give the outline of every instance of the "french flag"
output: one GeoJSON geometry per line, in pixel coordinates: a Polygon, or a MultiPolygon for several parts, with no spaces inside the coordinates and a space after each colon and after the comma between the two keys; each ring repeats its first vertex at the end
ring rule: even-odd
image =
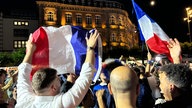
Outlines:
{"type": "Polygon", "coordinates": [[[132,2],[136,15],[138,21],[138,25],[140,30],[140,39],[143,41],[145,41],[149,48],[149,49],[158,54],[163,54],[167,55],[167,56],[171,62],[172,60],[172,58],[171,58],[169,50],[167,46],[168,44],[169,38],[166,33],[162,30],[160,26],[147,15],[134,1],[135,0],[132,0],[132,2]]]}
{"type": "MultiPolygon", "coordinates": [[[[51,26],[45,27],[39,27],[32,35],[32,42],[36,44],[36,51],[35,51],[32,59],[32,63],[33,67],[30,77],[31,79],[36,70],[37,70],[42,67],[48,67],[55,68],[58,72],[58,74],[73,73],[74,73],[79,76],[81,69],[83,63],[84,63],[86,55],[87,47],[85,37],[90,35],[89,30],[83,29],[82,27],[78,26],[64,25],[66,26],[56,27],[51,26]]],[[[99,75],[101,71],[102,65],[102,44],[101,39],[99,36],[98,42],[95,49],[95,58],[96,56],[95,63],[95,67],[97,70],[93,79],[94,83],[99,77],[99,75]]]]}

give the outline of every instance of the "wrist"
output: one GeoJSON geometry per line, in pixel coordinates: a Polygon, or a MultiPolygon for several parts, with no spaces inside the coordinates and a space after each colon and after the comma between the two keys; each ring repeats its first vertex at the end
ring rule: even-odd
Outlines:
{"type": "Polygon", "coordinates": [[[93,50],[93,52],[95,48],[93,47],[92,47],[87,46],[87,50],[93,50]]]}
{"type": "Polygon", "coordinates": [[[152,60],[148,60],[147,63],[151,65],[155,62],[152,60]]]}

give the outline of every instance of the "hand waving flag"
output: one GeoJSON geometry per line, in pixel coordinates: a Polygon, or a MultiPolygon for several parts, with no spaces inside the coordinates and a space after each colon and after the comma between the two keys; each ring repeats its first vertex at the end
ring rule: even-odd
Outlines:
{"type": "MultiPolygon", "coordinates": [[[[32,34],[33,42],[36,44],[37,48],[33,57],[32,61],[33,69],[31,73],[31,77],[33,76],[34,72],[38,69],[42,67],[50,67],[55,68],[58,72],[58,74],[73,73],[74,73],[79,76],[81,69],[82,65],[84,62],[86,55],[87,47],[85,37],[88,33],[89,35],[89,30],[84,29],[78,26],[74,26],[66,25],[64,26],[58,27],[60,28],[50,26],[48,27],[40,27],[32,34]]],[[[102,64],[102,45],[101,38],[99,37],[97,45],[95,49],[95,56],[96,58],[95,67],[97,71],[93,80],[95,82],[98,78],[101,70],[102,64]]]]}
{"type": "Polygon", "coordinates": [[[136,15],[139,27],[141,39],[143,41],[145,41],[149,48],[149,49],[158,54],[164,54],[168,57],[171,62],[172,60],[172,58],[171,58],[169,50],[167,46],[168,44],[169,38],[166,33],[162,30],[160,26],[147,15],[134,1],[135,0],[132,0],[132,2],[136,15]]]}

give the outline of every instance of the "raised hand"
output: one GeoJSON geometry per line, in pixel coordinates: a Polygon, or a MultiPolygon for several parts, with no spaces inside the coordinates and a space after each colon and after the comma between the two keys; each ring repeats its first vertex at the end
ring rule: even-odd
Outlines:
{"type": "Polygon", "coordinates": [[[169,39],[171,40],[169,41],[167,46],[170,52],[170,54],[172,58],[174,63],[180,63],[180,59],[181,49],[181,47],[179,42],[175,37],[173,41],[173,39],[169,39]]]}
{"type": "Polygon", "coordinates": [[[97,42],[98,36],[99,38],[99,34],[97,30],[98,29],[94,29],[94,33],[91,33],[89,38],[87,37],[86,36],[87,47],[91,48],[95,48],[97,42]]]}

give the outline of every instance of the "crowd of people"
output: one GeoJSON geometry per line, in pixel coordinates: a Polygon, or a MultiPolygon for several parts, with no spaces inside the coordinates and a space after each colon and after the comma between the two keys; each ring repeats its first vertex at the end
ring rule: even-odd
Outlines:
{"type": "Polygon", "coordinates": [[[0,69],[0,108],[192,108],[192,103],[190,99],[192,99],[192,93],[191,89],[192,81],[192,70],[190,63],[181,63],[181,47],[177,39],[170,39],[168,46],[172,60],[171,62],[165,55],[159,60],[155,60],[149,51],[147,55],[147,64],[138,63],[134,57],[127,58],[135,62],[132,64],[128,63],[122,55],[120,58],[109,58],[103,61],[100,77],[97,82],[93,82],[94,73],[96,70],[94,66],[95,60],[94,51],[99,35],[98,31],[95,28],[95,32],[91,34],[89,38],[86,38],[87,48],[86,57],[79,76],[71,73],[60,75],[58,75],[56,69],[48,67],[43,67],[35,72],[31,80],[30,79],[30,73],[32,69],[32,58],[37,46],[32,42],[30,36],[26,46],[27,51],[22,63],[18,66],[18,70],[12,71],[0,69]]]}

